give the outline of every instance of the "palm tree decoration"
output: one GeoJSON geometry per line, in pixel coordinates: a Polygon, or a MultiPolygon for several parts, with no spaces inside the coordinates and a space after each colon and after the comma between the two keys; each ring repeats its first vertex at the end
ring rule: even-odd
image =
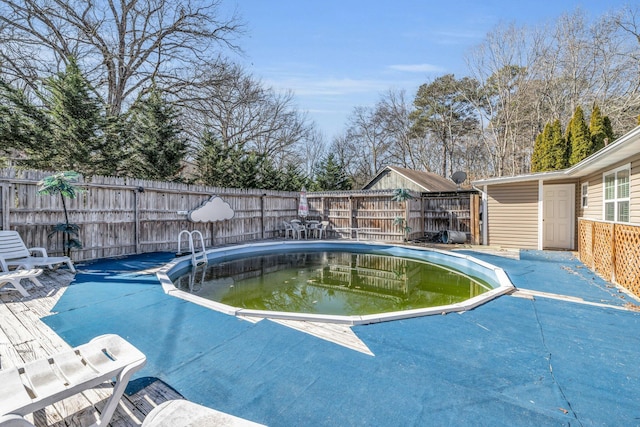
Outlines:
{"type": "MultiPolygon", "coordinates": [[[[408,189],[398,188],[393,191],[392,201],[400,202],[404,202],[414,198],[410,193],[408,189]]],[[[395,216],[393,224],[402,228],[402,229],[405,234],[405,240],[407,240],[407,235],[411,232],[412,228],[408,224],[405,218],[401,216],[395,216]]]]}
{"type": "Polygon", "coordinates": [[[82,245],[79,239],[79,226],[69,222],[68,213],[65,198],[75,199],[83,189],[76,184],[80,176],[77,172],[71,171],[66,171],[54,174],[43,179],[38,183],[38,193],[42,195],[60,195],[64,212],[65,219],[65,223],[58,223],[49,234],[49,238],[56,233],[62,233],[64,251],[66,256],[70,256],[72,248],[81,249],[82,245]]]}

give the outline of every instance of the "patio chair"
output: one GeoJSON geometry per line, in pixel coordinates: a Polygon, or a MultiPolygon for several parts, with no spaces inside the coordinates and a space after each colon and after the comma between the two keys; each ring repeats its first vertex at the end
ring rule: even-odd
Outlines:
{"type": "Polygon", "coordinates": [[[316,220],[311,220],[306,222],[306,229],[307,237],[311,236],[315,238],[318,237],[318,229],[320,225],[320,222],[316,220]]]}
{"type": "Polygon", "coordinates": [[[96,337],[88,343],[54,355],[18,366],[0,370],[0,426],[14,426],[29,425],[24,416],[54,403],[101,384],[116,377],[113,393],[102,410],[97,426],[107,426],[133,373],[143,367],[146,361],[145,355],[132,345],[118,335],[109,334],[96,337]]]}
{"type": "Polygon", "coordinates": [[[291,221],[291,225],[297,237],[297,239],[301,239],[303,234],[304,234],[306,239],[307,235],[307,231],[306,227],[302,224],[300,220],[295,220],[295,219],[291,221]]]}
{"type": "Polygon", "coordinates": [[[329,225],[329,221],[321,221],[318,227],[317,226],[318,238],[321,239],[323,238],[323,234],[327,234],[328,227],[329,225]]]}
{"type": "Polygon", "coordinates": [[[27,279],[33,282],[36,286],[40,287],[44,286],[36,277],[42,273],[42,269],[34,269],[32,270],[17,270],[9,272],[0,273],[0,288],[9,285],[13,286],[6,289],[7,290],[16,290],[25,297],[29,297],[29,294],[20,283],[21,279],[27,279]]]}
{"type": "Polygon", "coordinates": [[[70,270],[75,273],[76,271],[70,258],[68,257],[49,257],[45,248],[27,248],[18,232],[10,230],[0,231],[0,271],[9,271],[9,267],[14,266],[24,268],[28,270],[38,266],[47,266],[52,269],[54,265],[66,263],[70,270]],[[32,253],[40,254],[40,256],[33,256],[32,253]]]}
{"type": "Polygon", "coordinates": [[[263,425],[222,412],[185,400],[170,400],[161,404],[152,410],[145,418],[141,427],[176,427],[199,426],[214,426],[257,427],[263,425]]]}
{"type": "Polygon", "coordinates": [[[290,234],[292,239],[295,237],[295,232],[292,226],[289,222],[285,221],[283,221],[284,229],[284,237],[287,238],[290,234]]]}

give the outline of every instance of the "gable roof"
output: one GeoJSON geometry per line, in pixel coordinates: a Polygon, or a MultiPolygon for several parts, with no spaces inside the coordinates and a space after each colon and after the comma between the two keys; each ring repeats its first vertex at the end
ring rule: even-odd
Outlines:
{"type": "Polygon", "coordinates": [[[398,174],[422,188],[426,192],[438,192],[457,191],[457,185],[451,181],[441,176],[434,173],[409,169],[393,166],[388,166],[383,169],[362,188],[367,189],[374,185],[382,176],[390,172],[398,174]]]}
{"type": "Polygon", "coordinates": [[[640,152],[640,125],[629,132],[590,156],[573,166],[569,168],[557,171],[543,172],[504,177],[491,178],[473,181],[473,185],[477,186],[536,180],[551,180],[583,177],[604,169],[609,168],[640,152]]]}

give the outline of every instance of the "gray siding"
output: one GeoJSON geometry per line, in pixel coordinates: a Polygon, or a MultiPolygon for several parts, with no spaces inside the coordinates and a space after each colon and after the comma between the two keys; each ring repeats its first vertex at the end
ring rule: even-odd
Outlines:
{"type": "Polygon", "coordinates": [[[421,192],[425,191],[425,189],[411,181],[400,175],[389,171],[385,171],[385,172],[381,174],[375,182],[370,185],[367,189],[372,190],[384,190],[389,189],[404,188],[415,191],[421,192]]]}
{"type": "Polygon", "coordinates": [[[488,187],[488,244],[493,245],[530,249],[537,249],[538,245],[538,181],[493,185],[488,187]]]}

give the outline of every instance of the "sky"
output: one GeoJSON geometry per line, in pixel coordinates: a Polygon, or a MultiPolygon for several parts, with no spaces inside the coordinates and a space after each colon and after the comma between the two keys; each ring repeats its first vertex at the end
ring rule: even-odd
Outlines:
{"type": "Polygon", "coordinates": [[[235,58],[249,73],[277,91],[293,91],[296,108],[308,114],[328,141],[345,130],[349,115],[356,106],[374,106],[383,93],[393,90],[405,90],[409,101],[413,99],[419,86],[445,74],[454,73],[458,78],[468,75],[465,57],[469,51],[482,42],[486,34],[500,25],[513,23],[519,26],[538,26],[555,22],[563,13],[573,13],[578,7],[593,19],[613,10],[618,10],[629,2],[620,0],[553,0],[467,0],[455,1],[411,0],[225,0],[223,6],[229,10],[236,9],[246,25],[246,33],[235,40],[244,52],[235,58]]]}

